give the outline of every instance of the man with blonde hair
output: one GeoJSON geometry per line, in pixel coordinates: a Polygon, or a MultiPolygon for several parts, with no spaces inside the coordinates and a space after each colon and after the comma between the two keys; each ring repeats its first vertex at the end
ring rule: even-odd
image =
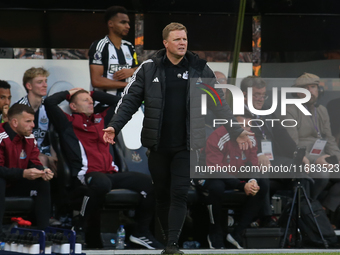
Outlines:
{"type": "MultiPolygon", "coordinates": [[[[187,211],[187,200],[190,183],[190,153],[205,146],[205,128],[204,117],[201,113],[199,107],[189,110],[191,101],[200,102],[201,90],[195,85],[205,78],[209,79],[210,86],[214,86],[216,80],[213,72],[207,65],[205,60],[200,59],[197,55],[187,50],[188,41],[186,27],[179,23],[171,23],[163,29],[163,43],[166,48],[157,52],[151,59],[144,61],[134,74],[131,81],[126,87],[116,109],[116,113],[105,130],[104,141],[114,144],[113,139],[138,109],[144,100],[145,112],[141,139],[143,146],[149,148],[150,152],[148,162],[150,171],[156,192],[157,212],[167,244],[163,254],[182,254],[178,246],[178,241],[187,211]],[[190,124],[191,120],[198,124],[193,128],[190,124]]],[[[249,132],[245,131],[238,125],[227,128],[230,134],[237,142],[241,148],[246,149],[253,146],[248,136],[249,132]]],[[[222,90],[216,89],[222,103],[213,107],[214,113],[220,118],[232,119],[237,122],[224,99],[222,90]]],[[[213,104],[212,99],[209,104],[213,104]]]]}
{"type": "Polygon", "coordinates": [[[56,163],[57,159],[56,156],[52,156],[53,150],[52,152],[48,136],[49,120],[45,109],[43,97],[47,95],[47,77],[49,76],[49,72],[41,66],[37,68],[33,67],[25,71],[23,78],[23,85],[26,90],[28,94],[17,102],[18,104],[22,104],[30,106],[35,112],[35,126],[33,129],[33,133],[38,145],[40,152],[39,158],[43,165],[50,168],[55,174],[57,170],[56,163]]]}

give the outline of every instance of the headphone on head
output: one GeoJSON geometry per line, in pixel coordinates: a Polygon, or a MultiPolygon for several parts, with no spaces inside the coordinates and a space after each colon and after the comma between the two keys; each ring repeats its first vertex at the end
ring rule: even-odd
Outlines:
{"type": "MultiPolygon", "coordinates": [[[[318,91],[318,101],[324,94],[324,90],[323,86],[321,86],[318,84],[317,83],[318,91]]],[[[299,98],[297,94],[298,93],[291,93],[292,97],[297,98],[299,98]]],[[[290,87],[303,87],[301,86],[296,86],[295,84],[290,87]]]]}
{"type": "MultiPolygon", "coordinates": [[[[307,85],[317,85],[318,89],[318,99],[323,96],[324,92],[324,88],[321,86],[320,85],[320,77],[314,74],[308,73],[305,72],[305,73],[298,77],[295,81],[295,84],[291,86],[294,87],[303,87],[307,85]]],[[[294,98],[298,98],[297,93],[291,93],[294,98]]]]}

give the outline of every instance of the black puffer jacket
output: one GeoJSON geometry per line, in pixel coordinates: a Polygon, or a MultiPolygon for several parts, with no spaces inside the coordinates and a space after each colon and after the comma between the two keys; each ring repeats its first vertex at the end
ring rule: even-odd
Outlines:
{"type": "MultiPolygon", "coordinates": [[[[117,135],[126,123],[130,120],[132,115],[136,112],[144,100],[145,108],[143,126],[141,138],[142,143],[145,147],[156,150],[159,144],[162,121],[162,115],[164,107],[165,88],[166,86],[163,62],[166,50],[164,49],[156,53],[154,57],[143,62],[135,72],[130,82],[125,89],[123,95],[116,108],[116,113],[109,124],[115,129],[117,135]]],[[[188,51],[185,55],[189,62],[189,74],[187,94],[187,150],[196,149],[204,147],[206,139],[205,134],[205,125],[204,116],[201,115],[201,94],[206,93],[197,87],[202,86],[198,81],[202,81],[213,87],[216,82],[214,74],[207,64],[205,60],[200,59],[196,54],[188,51]]],[[[223,98],[223,91],[218,88],[218,92],[222,101],[222,106],[219,102],[216,106],[208,96],[208,107],[211,108],[217,117],[223,119],[233,119],[232,111],[223,98]]],[[[233,128],[227,128],[232,137],[235,138],[244,130],[238,125],[233,125],[233,128]]]]}

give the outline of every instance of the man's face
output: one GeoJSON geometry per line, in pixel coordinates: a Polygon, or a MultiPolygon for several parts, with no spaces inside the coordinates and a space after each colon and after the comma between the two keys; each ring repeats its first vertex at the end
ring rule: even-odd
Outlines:
{"type": "Polygon", "coordinates": [[[90,116],[94,111],[94,107],[92,97],[87,93],[81,93],[77,95],[73,103],[70,104],[72,111],[79,113],[84,113],[85,115],[90,116]]]}
{"type": "Polygon", "coordinates": [[[236,118],[238,122],[245,123],[245,125],[241,124],[240,126],[245,130],[249,132],[251,132],[251,128],[248,124],[248,123],[251,119],[250,118],[246,118],[239,116],[236,117],[236,118]]]}
{"type": "Polygon", "coordinates": [[[188,42],[187,39],[187,35],[185,31],[183,30],[176,30],[170,32],[168,38],[165,40],[163,40],[163,43],[166,49],[167,53],[178,59],[183,57],[186,54],[188,42]]]}
{"type": "Polygon", "coordinates": [[[28,136],[32,134],[32,131],[35,125],[34,124],[34,115],[30,114],[26,112],[24,112],[21,114],[14,118],[18,121],[16,121],[16,133],[22,136],[28,136]]]}
{"type": "Polygon", "coordinates": [[[9,106],[11,102],[11,93],[10,89],[8,89],[0,88],[0,111],[2,111],[2,110],[5,105],[9,106]]]}
{"type": "MultiPolygon", "coordinates": [[[[252,88],[252,95],[253,105],[255,109],[260,110],[261,110],[264,104],[266,97],[266,87],[261,88],[253,87],[252,88]]],[[[245,99],[245,103],[248,104],[247,100],[247,96],[245,92],[244,91],[245,99]]]]}
{"type": "MultiPolygon", "coordinates": [[[[216,71],[214,73],[216,77],[218,83],[221,84],[227,84],[227,79],[225,75],[222,72],[216,71]]],[[[229,90],[225,89],[227,88],[222,88],[222,90],[224,94],[225,98],[227,98],[229,93],[229,90]]]]}
{"type": "MultiPolygon", "coordinates": [[[[318,96],[318,86],[314,84],[310,85],[307,85],[302,87],[310,91],[311,95],[311,97],[309,101],[308,100],[307,104],[312,105],[315,103],[316,103],[318,96]]],[[[300,98],[304,98],[306,95],[303,93],[297,93],[298,97],[300,98]]]]}
{"type": "Polygon", "coordinates": [[[214,73],[218,82],[221,84],[227,84],[227,79],[225,75],[221,72],[217,71],[214,72],[214,73]]]}
{"type": "Polygon", "coordinates": [[[26,87],[29,91],[29,93],[31,93],[37,96],[44,97],[42,96],[46,96],[47,92],[47,86],[48,88],[47,81],[47,77],[45,76],[39,75],[32,79],[32,81],[27,83],[26,86],[26,87]]]}
{"type": "Polygon", "coordinates": [[[119,13],[116,14],[116,15],[111,18],[108,22],[109,29],[116,35],[121,38],[122,38],[128,35],[130,27],[129,23],[131,23],[127,14],[119,13]]]}

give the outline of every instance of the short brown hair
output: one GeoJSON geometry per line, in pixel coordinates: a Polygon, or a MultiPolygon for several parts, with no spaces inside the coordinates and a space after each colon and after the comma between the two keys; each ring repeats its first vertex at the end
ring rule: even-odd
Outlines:
{"type": "Polygon", "coordinates": [[[70,98],[69,103],[73,103],[75,100],[77,96],[78,95],[82,93],[87,93],[88,95],[88,91],[87,91],[83,89],[82,89],[80,90],[79,90],[73,94],[70,98]]]}
{"type": "Polygon", "coordinates": [[[42,67],[38,67],[38,68],[33,67],[25,71],[23,78],[23,85],[26,91],[28,92],[26,85],[27,83],[32,81],[33,79],[39,75],[47,77],[51,74],[48,71],[42,67]]]}
{"type": "Polygon", "coordinates": [[[255,87],[260,89],[261,88],[266,87],[266,83],[261,77],[255,76],[248,76],[242,80],[240,85],[242,93],[243,92],[247,92],[247,88],[250,87],[255,87]]]}
{"type": "Polygon", "coordinates": [[[8,113],[8,119],[11,120],[14,116],[19,115],[20,115],[24,112],[26,112],[30,114],[35,115],[34,109],[30,107],[30,106],[22,104],[17,103],[15,104],[9,108],[8,113]]]}
{"type": "Polygon", "coordinates": [[[179,30],[184,30],[187,34],[187,30],[186,28],[183,24],[174,22],[173,22],[169,24],[163,29],[162,36],[163,36],[163,40],[166,40],[168,37],[170,32],[172,31],[179,30]]]}

